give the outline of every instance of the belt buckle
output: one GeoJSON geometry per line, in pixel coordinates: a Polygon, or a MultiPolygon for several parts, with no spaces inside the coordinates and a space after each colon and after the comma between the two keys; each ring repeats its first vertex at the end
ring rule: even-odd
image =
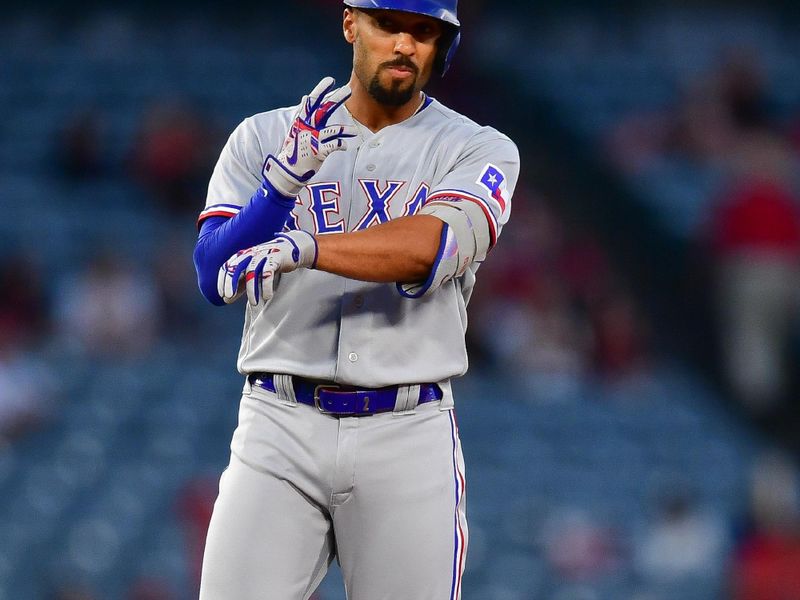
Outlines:
{"type": "Polygon", "coordinates": [[[313,396],[314,400],[314,404],[318,410],[322,414],[328,415],[335,414],[323,407],[320,402],[319,393],[320,389],[341,389],[342,385],[332,384],[321,384],[315,386],[313,396]]]}

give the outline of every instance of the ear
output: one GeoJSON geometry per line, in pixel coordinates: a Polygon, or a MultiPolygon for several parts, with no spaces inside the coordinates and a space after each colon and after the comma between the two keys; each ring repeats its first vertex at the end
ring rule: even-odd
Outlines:
{"type": "Polygon", "coordinates": [[[348,8],[344,9],[343,22],[343,32],[345,40],[352,45],[356,38],[356,12],[348,8]]]}

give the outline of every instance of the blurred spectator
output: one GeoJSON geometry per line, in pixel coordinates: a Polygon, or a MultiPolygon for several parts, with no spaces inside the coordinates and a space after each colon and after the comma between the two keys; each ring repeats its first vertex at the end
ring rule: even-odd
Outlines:
{"type": "Polygon", "coordinates": [[[724,50],[714,69],[679,84],[683,86],[679,102],[666,110],[637,113],[626,116],[609,133],[608,143],[613,163],[624,172],[635,174],[646,171],[668,158],[688,161],[704,167],[723,168],[742,141],[743,137],[770,129],[774,120],[762,65],[754,48],[724,50]]]}
{"type": "Polygon", "coordinates": [[[690,582],[715,582],[724,562],[727,545],[725,525],[712,514],[701,510],[694,502],[687,490],[677,488],[663,493],[658,499],[657,514],[634,545],[634,562],[641,579],[649,588],[658,589],[690,582]]]}
{"type": "Polygon", "coordinates": [[[786,187],[777,182],[752,180],[743,183],[732,191],[720,204],[713,221],[713,243],[717,274],[717,299],[720,310],[721,336],[724,370],[731,389],[739,401],[756,415],[770,414],[786,399],[789,387],[789,357],[787,352],[792,323],[797,314],[800,285],[800,212],[795,198],[786,187]]]}
{"type": "Polygon", "coordinates": [[[632,296],[624,292],[609,290],[605,296],[592,304],[590,310],[594,333],[594,364],[599,374],[609,377],[620,377],[639,374],[645,369],[647,362],[647,345],[648,325],[640,315],[632,296]]]}
{"type": "Polygon", "coordinates": [[[714,166],[722,160],[733,144],[734,132],[731,117],[725,106],[714,77],[704,74],[697,79],[686,83],[678,104],[666,110],[632,114],[621,120],[609,134],[608,143],[611,159],[614,165],[623,172],[634,175],[642,173],[660,165],[667,158],[687,159],[708,166],[714,166]]]}
{"type": "Polygon", "coordinates": [[[72,584],[66,584],[59,587],[47,595],[47,600],[96,600],[96,596],[86,587],[72,584]]]}
{"type": "Polygon", "coordinates": [[[504,233],[504,244],[498,246],[492,257],[493,262],[470,303],[470,326],[496,365],[527,380],[537,400],[561,400],[574,397],[582,375],[587,369],[591,336],[587,321],[577,305],[568,283],[559,271],[565,243],[564,224],[542,199],[535,196],[525,197],[525,190],[518,190],[519,208],[504,233]]]}
{"type": "Polygon", "coordinates": [[[0,343],[0,448],[5,440],[16,438],[40,424],[52,410],[55,390],[55,379],[51,370],[47,365],[15,347],[0,343]]]}
{"type": "Polygon", "coordinates": [[[594,237],[580,228],[576,227],[566,231],[567,239],[557,259],[559,275],[567,284],[571,293],[582,306],[590,305],[603,298],[614,277],[606,252],[594,237]]]}
{"type": "Polygon", "coordinates": [[[78,349],[97,357],[116,357],[139,356],[151,347],[158,333],[161,319],[157,288],[153,279],[142,271],[112,254],[99,252],[85,271],[66,283],[60,298],[59,315],[61,329],[68,337],[68,342],[78,345],[78,349]]]}
{"type": "Polygon", "coordinates": [[[94,110],[87,110],[76,115],[69,121],[60,133],[56,150],[56,160],[64,176],[69,179],[82,180],[100,176],[106,173],[110,166],[107,161],[108,154],[103,144],[104,124],[98,112],[94,110]]]}
{"type": "Polygon", "coordinates": [[[690,84],[678,113],[670,140],[670,150],[706,166],[719,166],[727,162],[747,136],[770,130],[772,119],[763,68],[755,48],[729,49],[724,51],[715,70],[703,74],[690,84]]]}
{"type": "Polygon", "coordinates": [[[30,351],[41,341],[48,328],[46,299],[42,287],[39,268],[25,255],[11,255],[0,264],[0,442],[18,437],[39,424],[51,412],[54,389],[54,376],[46,364],[33,356],[30,351]]]}
{"type": "Polygon", "coordinates": [[[596,581],[621,569],[622,563],[619,548],[619,541],[616,532],[608,526],[596,523],[588,512],[578,509],[564,509],[553,513],[547,518],[542,527],[545,556],[554,571],[567,581],[596,581]]]}
{"type": "Polygon", "coordinates": [[[42,284],[40,268],[31,258],[22,254],[12,254],[0,260],[0,346],[25,346],[39,339],[46,332],[48,325],[46,300],[42,284]]]}
{"type": "Polygon", "coordinates": [[[218,492],[218,477],[198,477],[188,482],[180,492],[178,509],[187,535],[187,548],[189,555],[189,566],[194,592],[199,591],[204,549],[214,503],[218,492]]]}
{"type": "Polygon", "coordinates": [[[772,454],[764,456],[754,464],[752,484],[751,528],[739,543],[730,571],[732,600],[793,600],[800,597],[800,483],[795,466],[783,455],[772,454]]]}
{"type": "Polygon", "coordinates": [[[660,150],[662,155],[673,159],[689,161],[707,167],[717,167],[723,161],[733,144],[735,133],[730,113],[726,108],[716,78],[706,73],[687,83],[679,103],[667,117],[665,123],[663,146],[660,150]]]}
{"type": "Polygon", "coordinates": [[[133,151],[132,164],[134,175],[142,183],[157,197],[164,207],[174,213],[198,213],[203,204],[209,176],[217,149],[211,147],[213,137],[208,124],[190,108],[177,103],[162,103],[152,108],[145,118],[133,151]]]}
{"type": "Polygon", "coordinates": [[[190,237],[176,233],[164,240],[157,249],[153,273],[156,280],[160,304],[162,308],[164,333],[171,337],[193,337],[199,334],[197,324],[203,318],[200,313],[206,306],[197,290],[197,280],[192,262],[192,250],[195,242],[194,231],[189,229],[190,237]]]}
{"type": "Polygon", "coordinates": [[[538,399],[555,400],[572,398],[579,390],[581,379],[593,370],[611,379],[639,374],[647,367],[649,326],[632,296],[623,290],[611,268],[606,253],[594,239],[579,228],[568,226],[543,199],[519,189],[515,218],[505,227],[503,244],[493,251],[492,263],[477,288],[470,305],[472,335],[496,364],[524,379],[534,388],[538,399]]]}
{"type": "MultiPolygon", "coordinates": [[[[621,124],[611,138],[617,165],[627,172],[643,172],[665,160],[688,166],[687,177],[699,170],[722,177],[715,209],[702,214],[710,230],[716,303],[722,366],[727,385],[738,401],[759,417],[774,416],[788,398],[791,382],[788,365],[793,361],[788,352],[792,327],[798,307],[800,287],[800,212],[794,191],[796,162],[788,142],[779,132],[764,68],[755,48],[724,49],[715,67],[689,82],[679,105],[656,116],[635,115],[621,124]]],[[[616,317],[623,335],[607,336],[616,343],[626,337],[623,312],[610,312],[607,317],[616,317]]]]}
{"type": "Polygon", "coordinates": [[[502,366],[522,377],[533,376],[547,397],[546,390],[558,396],[558,388],[585,372],[586,362],[587,332],[579,315],[574,311],[563,283],[552,272],[541,272],[537,278],[536,285],[530,296],[517,299],[497,299],[493,314],[485,316],[483,334],[502,366]]]}
{"type": "Polygon", "coordinates": [[[727,113],[735,127],[740,131],[769,128],[773,119],[765,72],[758,49],[752,46],[726,48],[723,52],[717,79],[721,97],[727,113]]]}
{"type": "Polygon", "coordinates": [[[142,577],[136,581],[128,594],[128,600],[173,600],[174,596],[170,591],[166,583],[159,580],[147,577],[142,577]]]}

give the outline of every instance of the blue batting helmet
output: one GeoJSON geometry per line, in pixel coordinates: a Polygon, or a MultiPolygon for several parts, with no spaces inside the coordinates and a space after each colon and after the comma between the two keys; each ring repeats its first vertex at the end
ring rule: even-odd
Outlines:
{"type": "Polygon", "coordinates": [[[444,26],[442,36],[439,42],[439,47],[435,67],[438,73],[443,76],[448,69],[460,42],[460,23],[457,16],[457,8],[458,0],[343,0],[346,6],[363,9],[372,9],[393,10],[430,16],[443,22],[444,26]]]}

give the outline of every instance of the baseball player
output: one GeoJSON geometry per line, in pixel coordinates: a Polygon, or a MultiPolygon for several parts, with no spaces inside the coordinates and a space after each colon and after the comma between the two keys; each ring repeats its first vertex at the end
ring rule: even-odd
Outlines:
{"type": "Polygon", "coordinates": [[[466,310],[477,272],[507,221],[519,169],[518,149],[506,136],[452,111],[421,91],[433,73],[444,74],[460,41],[457,0],[344,0],[343,35],[354,51],[352,77],[343,88],[327,77],[295,107],[270,111],[245,119],[230,136],[212,175],[195,255],[200,288],[207,299],[218,306],[242,300],[247,308],[237,368],[245,377],[238,426],[232,437],[230,462],[221,479],[206,546],[200,595],[202,600],[297,600],[310,598],[334,557],[339,560],[349,600],[439,600],[460,598],[467,541],[464,468],[449,380],[466,372],[466,310]]]}

